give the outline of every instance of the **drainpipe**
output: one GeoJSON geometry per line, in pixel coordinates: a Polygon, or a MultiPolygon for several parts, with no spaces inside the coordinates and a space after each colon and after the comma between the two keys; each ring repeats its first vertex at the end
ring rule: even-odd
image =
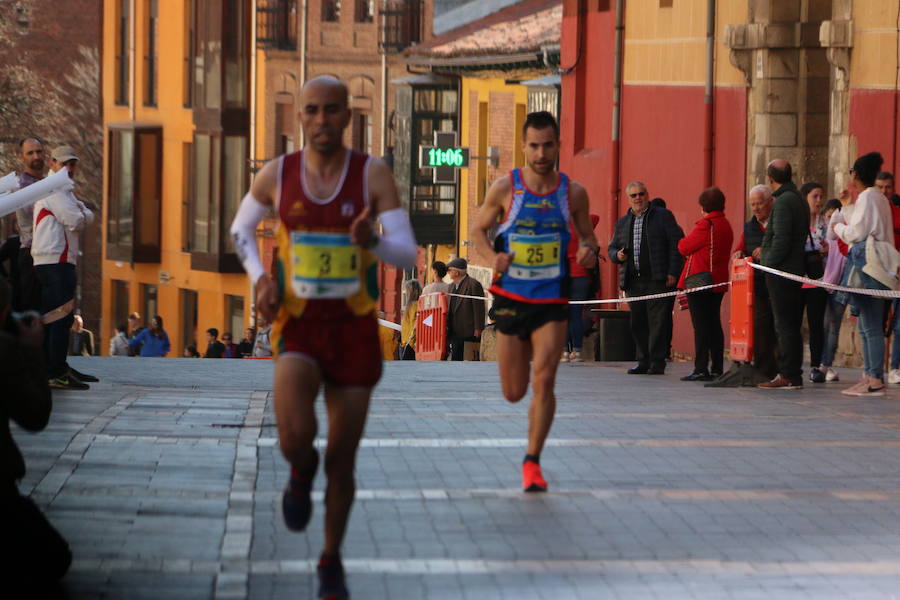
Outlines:
{"type": "MultiPolygon", "coordinates": [[[[300,85],[301,89],[306,82],[307,70],[307,49],[308,11],[308,0],[302,0],[301,19],[300,44],[300,85]]],[[[302,148],[305,143],[302,126],[299,131],[299,147],[302,148]]]]}
{"type": "MultiPolygon", "coordinates": [[[[256,6],[251,6],[251,43],[250,50],[251,54],[250,75],[250,102],[249,161],[250,165],[256,166],[257,150],[257,94],[258,90],[257,81],[258,72],[257,33],[257,13],[256,6]]],[[[256,329],[256,310],[257,300],[255,288],[255,282],[249,281],[249,287],[250,309],[249,313],[250,321],[249,326],[256,329]]]]}
{"type": "Polygon", "coordinates": [[[129,27],[129,60],[130,64],[129,73],[129,109],[130,121],[135,121],[136,117],[136,65],[137,61],[136,52],[136,21],[137,17],[136,12],[136,0],[130,0],[129,8],[130,12],[129,27]]]}
{"type": "Polygon", "coordinates": [[[704,187],[709,187],[713,185],[714,145],[714,124],[715,44],[716,0],[707,0],[706,63],[706,73],[704,103],[704,137],[703,160],[703,173],[704,187]]]}
{"type": "MultiPolygon", "coordinates": [[[[620,170],[621,154],[620,140],[623,54],[624,20],[624,0],[616,0],[615,17],[614,66],[613,99],[611,129],[611,170],[608,209],[607,216],[611,234],[615,231],[615,225],[618,218],[618,203],[620,187],[620,170]]],[[[615,287],[617,266],[609,262],[610,277],[609,282],[615,287]]]]}
{"type": "Polygon", "coordinates": [[[388,78],[387,55],[383,48],[381,56],[381,131],[380,136],[381,140],[380,149],[380,153],[382,158],[386,157],[387,145],[388,115],[387,113],[388,103],[388,78]]]}

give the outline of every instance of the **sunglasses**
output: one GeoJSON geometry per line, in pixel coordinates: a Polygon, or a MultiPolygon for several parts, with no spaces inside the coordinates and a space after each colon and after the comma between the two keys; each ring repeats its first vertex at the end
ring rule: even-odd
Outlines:
{"type": "Polygon", "coordinates": [[[633,198],[632,199],[644,196],[648,193],[644,192],[635,192],[637,193],[632,193],[628,194],[629,198],[633,198]]]}

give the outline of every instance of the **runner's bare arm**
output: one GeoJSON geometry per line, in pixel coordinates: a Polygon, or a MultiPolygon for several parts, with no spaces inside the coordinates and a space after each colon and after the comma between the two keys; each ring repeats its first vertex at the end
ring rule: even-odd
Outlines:
{"type": "Polygon", "coordinates": [[[257,305],[265,317],[271,322],[277,313],[277,290],[273,279],[266,272],[259,255],[255,234],[258,224],[275,204],[278,165],[277,161],[270,161],[260,171],[254,180],[248,193],[242,201],[230,229],[236,251],[246,272],[255,285],[257,293],[257,305]]]}
{"type": "Polygon", "coordinates": [[[497,225],[498,220],[506,209],[504,199],[509,198],[511,190],[509,177],[502,177],[494,182],[486,195],[485,200],[479,211],[474,224],[471,229],[470,234],[479,252],[491,259],[495,271],[499,273],[506,271],[511,261],[511,255],[503,252],[499,253],[495,252],[492,244],[488,237],[488,231],[497,225]]]}
{"type": "Polygon", "coordinates": [[[581,244],[576,255],[576,261],[585,268],[593,268],[596,264],[598,253],[598,245],[589,216],[589,202],[586,190],[578,183],[572,182],[570,186],[569,203],[571,217],[581,244]]]}
{"type": "Polygon", "coordinates": [[[369,205],[358,216],[351,225],[351,241],[369,249],[381,259],[404,269],[414,268],[417,254],[417,249],[408,214],[401,205],[392,170],[382,159],[373,159],[368,168],[369,205]],[[381,222],[384,233],[380,236],[375,233],[373,220],[376,216],[381,222]]]}

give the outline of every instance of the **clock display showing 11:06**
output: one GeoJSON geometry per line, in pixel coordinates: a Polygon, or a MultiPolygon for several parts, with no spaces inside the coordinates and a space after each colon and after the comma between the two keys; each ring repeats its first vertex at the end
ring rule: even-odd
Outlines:
{"type": "Polygon", "coordinates": [[[459,148],[442,149],[438,148],[432,148],[428,150],[428,166],[433,167],[449,166],[458,167],[464,166],[465,160],[463,149],[459,148]]]}

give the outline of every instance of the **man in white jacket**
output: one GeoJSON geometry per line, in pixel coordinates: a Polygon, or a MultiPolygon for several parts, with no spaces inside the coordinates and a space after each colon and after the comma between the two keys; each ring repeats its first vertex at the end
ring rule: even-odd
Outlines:
{"type": "MultiPolygon", "coordinates": [[[[76,284],[76,265],[79,253],[79,233],[95,219],[93,213],[69,191],[55,193],[36,202],[34,206],[33,236],[31,252],[37,276],[41,283],[41,310],[45,327],[45,339],[44,346],[51,387],[63,389],[88,389],[87,381],[97,381],[96,377],[76,372],[70,368],[66,361],[69,331],[73,321],[76,284]]],[[[52,153],[50,167],[53,172],[66,168],[72,178],[79,160],[70,146],[59,146],[52,153]]]]}

